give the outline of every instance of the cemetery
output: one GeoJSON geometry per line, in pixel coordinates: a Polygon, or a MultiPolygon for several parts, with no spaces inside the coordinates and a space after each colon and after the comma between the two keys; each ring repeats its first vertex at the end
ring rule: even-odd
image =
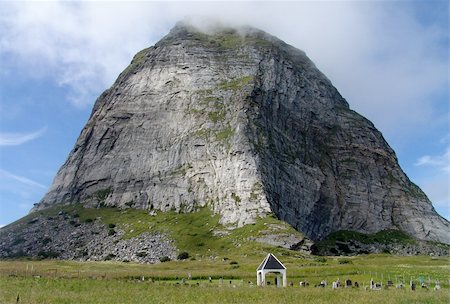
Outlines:
{"type": "Polygon", "coordinates": [[[285,255],[281,251],[256,258],[251,256],[238,258],[234,255],[233,260],[213,257],[194,257],[190,259],[166,262],[153,265],[110,261],[100,262],[83,262],[52,260],[0,260],[0,303],[14,303],[19,297],[19,303],[39,303],[45,300],[52,303],[113,303],[120,299],[124,303],[133,303],[143,301],[151,303],[235,303],[236,297],[247,303],[298,303],[299,301],[321,303],[388,303],[405,302],[447,303],[450,295],[450,262],[449,257],[373,255],[346,258],[338,257],[318,257],[312,256],[299,258],[285,255]]]}

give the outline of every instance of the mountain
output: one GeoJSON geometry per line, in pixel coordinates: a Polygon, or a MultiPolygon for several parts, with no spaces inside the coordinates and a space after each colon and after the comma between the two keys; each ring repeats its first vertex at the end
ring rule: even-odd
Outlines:
{"type": "Polygon", "coordinates": [[[141,209],[153,212],[195,213],[206,208],[219,216],[218,223],[228,229],[243,227],[271,216],[285,222],[315,241],[320,241],[333,232],[347,230],[365,233],[375,233],[388,230],[398,230],[420,240],[435,241],[450,244],[450,223],[436,213],[427,197],[401,170],[394,152],[371,122],[349,108],[348,103],[303,52],[264,32],[250,27],[234,29],[219,26],[203,32],[185,23],[179,23],[161,41],[135,55],[131,63],[119,76],[115,83],[97,99],[90,117],[68,158],[57,174],[49,191],[33,209],[31,215],[69,206],[81,205],[87,208],[141,209]]]}

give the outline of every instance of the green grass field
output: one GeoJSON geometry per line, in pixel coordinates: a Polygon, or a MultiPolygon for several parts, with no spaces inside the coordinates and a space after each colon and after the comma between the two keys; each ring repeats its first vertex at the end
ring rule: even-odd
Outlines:
{"type": "MultiPolygon", "coordinates": [[[[324,303],[450,303],[450,257],[375,255],[364,255],[352,257],[322,257],[256,242],[250,237],[260,237],[268,233],[279,234],[301,235],[288,225],[271,216],[259,220],[253,224],[231,230],[219,223],[219,218],[205,207],[191,213],[161,212],[151,217],[147,211],[131,209],[101,208],[94,209],[84,208],[80,205],[59,206],[31,214],[19,221],[26,227],[38,217],[56,216],[62,210],[68,215],[67,221],[74,220],[84,223],[98,221],[106,227],[112,226],[124,232],[123,238],[131,238],[148,231],[156,231],[166,234],[173,240],[179,252],[188,251],[191,258],[180,261],[174,260],[154,265],[115,261],[88,262],[21,259],[0,261],[0,304],[8,303],[21,303],[324,303]],[[287,268],[288,281],[294,286],[285,288],[274,288],[274,275],[268,278],[272,286],[256,287],[256,269],[268,252],[275,254],[287,268]],[[422,281],[429,285],[430,289],[417,288],[414,292],[409,289],[383,288],[379,291],[365,290],[371,278],[385,284],[389,279],[395,284],[402,282],[408,287],[411,279],[418,284],[422,281]],[[343,282],[347,279],[360,283],[360,288],[341,288],[333,291],[330,283],[338,278],[343,282]],[[325,279],[330,285],[324,289],[313,287],[325,279]],[[437,291],[433,290],[436,280],[440,281],[442,289],[437,291]],[[300,280],[309,282],[309,287],[299,287],[300,280]],[[189,273],[193,278],[182,283],[183,278],[187,280],[189,273]]],[[[402,238],[402,235],[387,232],[370,236],[380,241],[402,238]]],[[[346,231],[332,236],[336,238],[346,237],[346,231]]],[[[364,242],[369,236],[357,235],[364,242]]]]}
{"type": "Polygon", "coordinates": [[[293,283],[294,287],[278,288],[271,286],[257,288],[255,270],[261,260],[254,257],[244,256],[233,261],[214,258],[199,260],[174,261],[152,265],[114,262],[84,262],[49,260],[36,261],[30,260],[20,260],[0,261],[0,303],[15,303],[19,294],[19,303],[450,303],[450,257],[434,258],[426,256],[405,257],[386,255],[368,255],[349,258],[335,257],[310,257],[278,256],[288,269],[288,281],[293,283]],[[377,291],[365,289],[371,278],[385,283],[389,279],[396,283],[403,280],[407,286],[411,278],[418,283],[422,280],[427,284],[431,280],[430,289],[417,288],[417,290],[389,288],[377,291]],[[331,290],[331,282],[338,278],[342,281],[348,278],[361,284],[361,288],[341,288],[337,290],[331,290]],[[324,289],[313,287],[324,279],[330,284],[324,289]],[[440,280],[442,289],[437,291],[433,290],[435,280],[440,280]],[[311,284],[307,287],[299,287],[298,282],[306,280],[311,284]],[[186,278],[186,285],[182,284],[182,278],[186,278]],[[209,283],[209,275],[213,279],[209,283]],[[189,274],[193,277],[187,280],[189,274]]]}

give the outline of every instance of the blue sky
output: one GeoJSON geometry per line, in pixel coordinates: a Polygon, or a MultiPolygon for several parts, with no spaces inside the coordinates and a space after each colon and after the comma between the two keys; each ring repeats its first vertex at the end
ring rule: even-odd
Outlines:
{"type": "Polygon", "coordinates": [[[89,115],[96,97],[111,85],[120,72],[127,66],[136,52],[157,42],[178,21],[189,15],[209,16],[230,24],[249,24],[260,28],[303,50],[330,79],[353,108],[374,122],[396,152],[402,167],[409,177],[425,191],[440,214],[450,220],[449,52],[449,5],[447,1],[409,2],[368,1],[360,2],[185,2],[55,2],[2,2],[0,9],[0,225],[5,225],[27,214],[33,205],[43,197],[58,169],[65,161],[89,115]]]}

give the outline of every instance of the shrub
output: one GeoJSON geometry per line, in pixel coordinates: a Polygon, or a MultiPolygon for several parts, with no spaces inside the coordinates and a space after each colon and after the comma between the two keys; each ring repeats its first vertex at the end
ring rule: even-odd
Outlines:
{"type": "Polygon", "coordinates": [[[83,222],[88,223],[90,223],[94,221],[92,220],[94,219],[88,218],[83,222]]]}
{"type": "Polygon", "coordinates": [[[109,188],[105,189],[103,189],[98,191],[94,194],[97,199],[101,202],[104,202],[111,192],[111,189],[109,188]]]}
{"type": "Polygon", "coordinates": [[[110,228],[114,228],[117,226],[115,224],[111,223],[107,226],[110,228]]]}
{"type": "Polygon", "coordinates": [[[138,257],[143,257],[147,256],[147,253],[143,251],[139,252],[135,255],[138,257]]]}
{"type": "Polygon", "coordinates": [[[235,193],[233,192],[231,195],[231,196],[237,203],[241,202],[241,198],[235,193]]]}
{"type": "Polygon", "coordinates": [[[111,236],[116,234],[116,231],[113,229],[109,229],[108,235],[111,236]]]}
{"type": "Polygon", "coordinates": [[[28,255],[22,250],[17,251],[19,252],[15,252],[11,254],[9,254],[9,257],[14,258],[19,258],[28,257],[28,255]]]}
{"type": "Polygon", "coordinates": [[[181,252],[177,257],[178,260],[184,260],[189,258],[189,253],[184,251],[185,252],[181,252]]]}
{"type": "Polygon", "coordinates": [[[55,252],[51,251],[41,251],[39,252],[38,253],[38,257],[43,258],[41,259],[45,259],[49,258],[50,259],[59,257],[57,256],[59,255],[55,252]]]}
{"type": "Polygon", "coordinates": [[[326,263],[327,261],[328,260],[324,257],[319,257],[315,260],[318,262],[322,263],[326,263]]]}
{"type": "Polygon", "coordinates": [[[350,259],[344,258],[340,259],[338,259],[338,263],[341,264],[353,264],[353,263],[350,259]]]}
{"type": "Polygon", "coordinates": [[[236,265],[239,263],[235,261],[232,261],[228,264],[232,265],[236,265]]]}
{"type": "Polygon", "coordinates": [[[161,263],[167,262],[172,260],[167,256],[162,256],[164,257],[160,257],[159,259],[161,263]]]}
{"type": "Polygon", "coordinates": [[[116,257],[117,256],[113,254],[109,254],[103,259],[106,261],[110,260],[116,257]]]}

